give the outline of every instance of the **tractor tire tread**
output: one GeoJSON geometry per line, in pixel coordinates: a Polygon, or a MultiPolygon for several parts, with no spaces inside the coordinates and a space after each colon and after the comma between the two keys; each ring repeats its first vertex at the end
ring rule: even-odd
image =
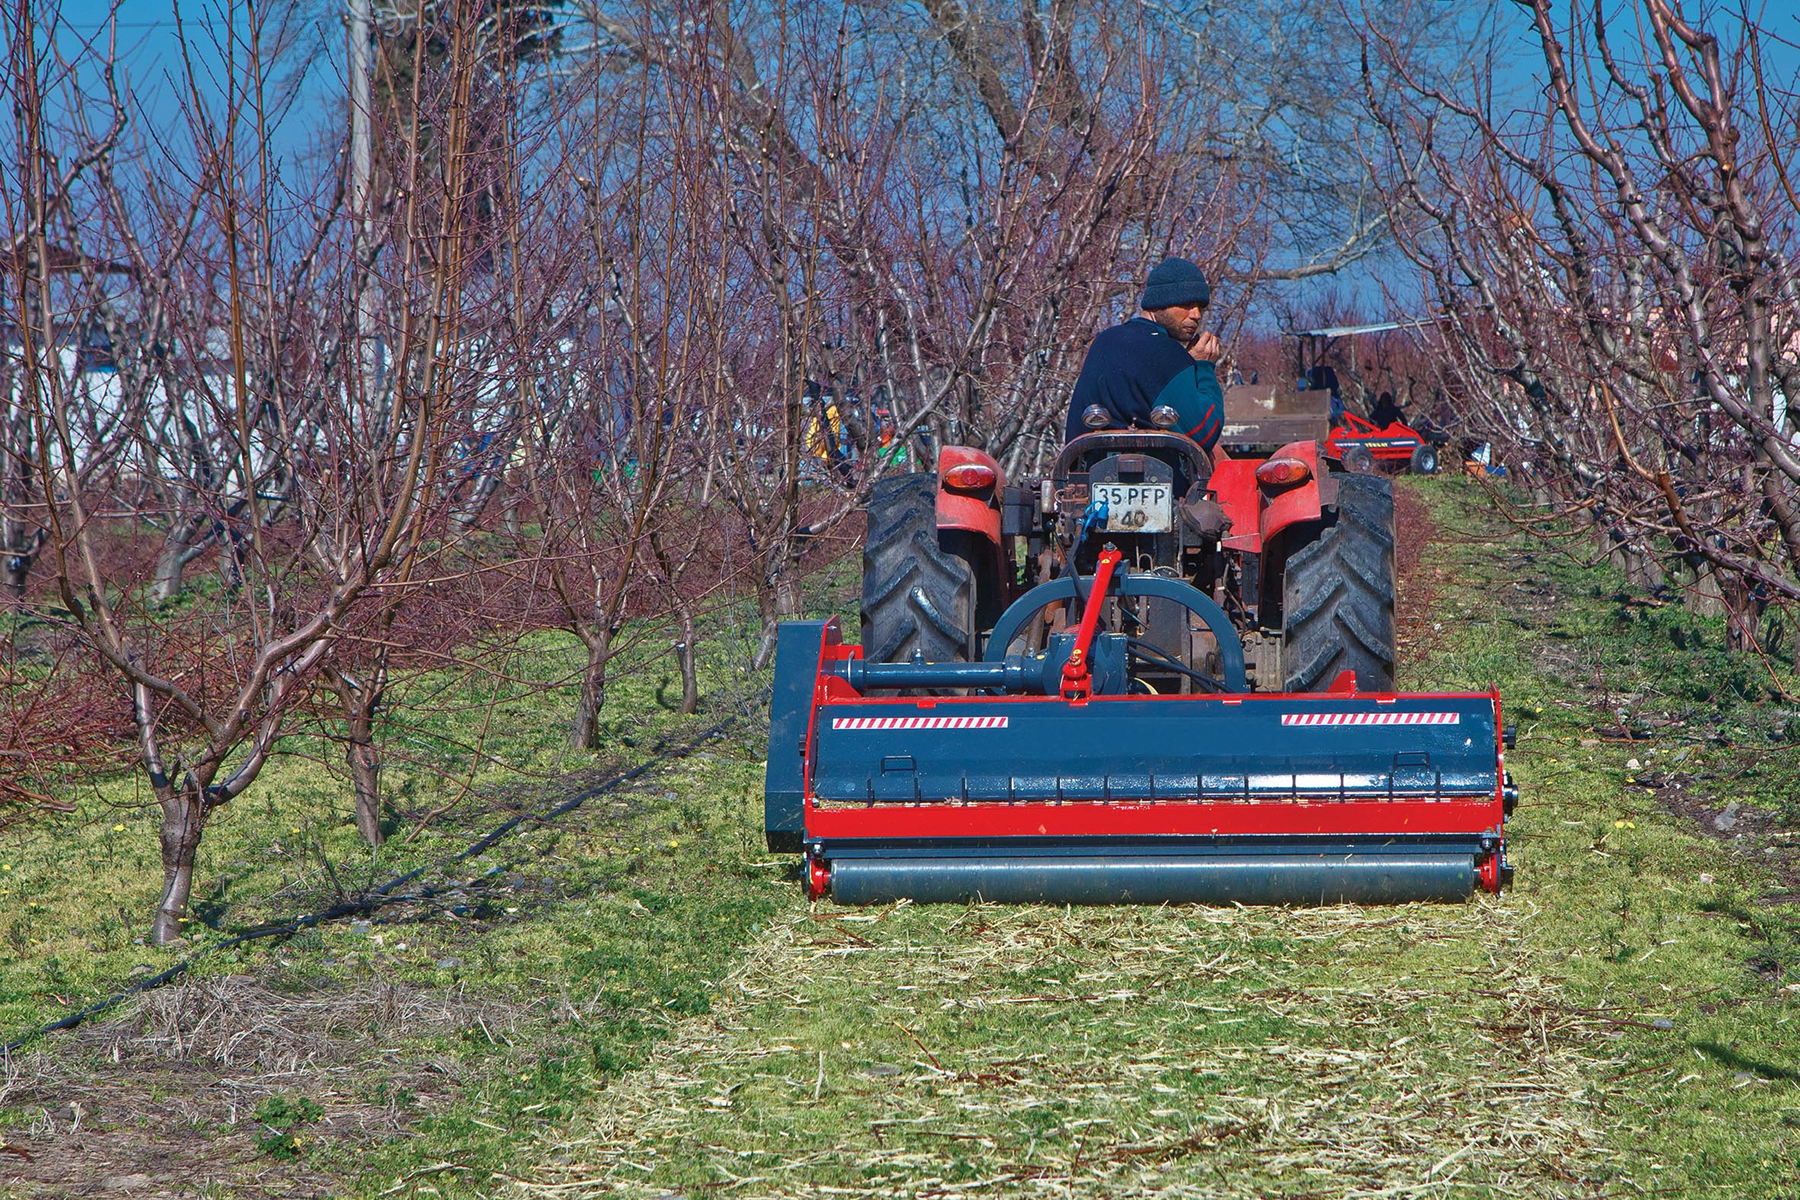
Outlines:
{"type": "Polygon", "coordinates": [[[936,473],[917,473],[881,480],[872,489],[863,561],[862,640],[867,662],[905,662],[917,651],[930,662],[963,661],[972,657],[975,578],[969,561],[944,544],[936,525],[936,473]]]}
{"type": "Polygon", "coordinates": [[[1347,474],[1339,477],[1335,518],[1314,541],[1288,558],[1284,587],[1283,684],[1288,692],[1322,692],[1343,670],[1352,670],[1361,691],[1393,691],[1395,666],[1394,621],[1395,604],[1392,482],[1379,474],[1347,474]]]}

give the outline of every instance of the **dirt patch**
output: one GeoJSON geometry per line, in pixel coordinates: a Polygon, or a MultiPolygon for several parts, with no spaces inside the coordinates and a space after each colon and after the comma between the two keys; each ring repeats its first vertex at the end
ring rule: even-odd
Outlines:
{"type": "Polygon", "coordinates": [[[1429,654],[1441,628],[1434,628],[1433,616],[1439,592],[1438,576],[1423,566],[1424,550],[1436,539],[1438,531],[1429,507],[1411,488],[1398,483],[1394,490],[1396,534],[1396,644],[1402,662],[1415,661],[1429,654]]]}
{"type": "Polygon", "coordinates": [[[1800,904],[1800,834],[1785,825],[1773,814],[1733,802],[1721,804],[1715,796],[1690,794],[1684,787],[1661,786],[1649,789],[1665,811],[1686,819],[1699,834],[1724,844],[1748,863],[1773,874],[1779,882],[1778,889],[1761,897],[1763,904],[1800,904]]]}
{"type": "Polygon", "coordinates": [[[334,1194],[333,1180],[308,1166],[309,1147],[394,1137],[452,1096],[458,1067],[450,1058],[424,1058],[393,1048],[396,1041],[434,1032],[481,1031],[476,1035],[501,1039],[528,1016],[524,1009],[450,991],[374,981],[350,988],[274,974],[194,980],[146,994],[122,1017],[84,1029],[55,1050],[12,1059],[0,1081],[0,1104],[27,1115],[27,1124],[7,1131],[0,1186],[25,1196],[191,1196],[201,1194],[307,1197],[334,1194]],[[282,1132],[258,1119],[259,1106],[288,1099],[306,1105],[289,1144],[273,1144],[282,1132]]]}

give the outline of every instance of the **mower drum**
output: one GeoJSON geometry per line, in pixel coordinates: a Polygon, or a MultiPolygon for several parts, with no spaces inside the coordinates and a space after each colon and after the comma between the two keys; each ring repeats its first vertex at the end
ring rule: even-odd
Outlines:
{"type": "MultiPolygon", "coordinates": [[[[864,664],[859,646],[843,644],[836,621],[785,623],[779,631],[766,788],[766,828],[771,847],[805,853],[809,893],[843,903],[996,901],[1065,904],[1200,902],[1292,905],[1465,899],[1477,889],[1496,893],[1507,880],[1502,825],[1514,796],[1503,766],[1499,704],[1493,693],[1418,695],[1357,693],[1346,675],[1343,690],[1318,693],[1110,694],[1106,663],[1123,655],[1114,634],[1063,635],[1043,654],[978,663],[864,664]],[[962,689],[966,694],[916,695],[922,686],[962,689]]],[[[1105,595],[1105,573],[1090,582],[1105,595]]]]}

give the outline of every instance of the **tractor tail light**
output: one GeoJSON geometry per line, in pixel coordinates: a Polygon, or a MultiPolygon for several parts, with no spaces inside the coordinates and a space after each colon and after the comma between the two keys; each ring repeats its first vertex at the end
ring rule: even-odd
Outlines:
{"type": "Polygon", "coordinates": [[[1312,472],[1308,464],[1299,459],[1287,457],[1272,458],[1257,468],[1255,472],[1256,479],[1263,485],[1284,487],[1303,482],[1311,477],[1312,472]]]}
{"type": "Polygon", "coordinates": [[[942,482],[945,487],[958,491],[973,492],[988,490],[993,488],[997,479],[996,472],[993,468],[983,465],[966,463],[951,467],[944,472],[942,482]]]}

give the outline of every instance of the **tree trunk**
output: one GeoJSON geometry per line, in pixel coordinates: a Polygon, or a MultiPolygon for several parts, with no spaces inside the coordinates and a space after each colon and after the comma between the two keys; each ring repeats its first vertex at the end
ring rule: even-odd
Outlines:
{"type": "Polygon", "coordinates": [[[753,670],[762,670],[768,666],[772,658],[777,638],[777,621],[771,614],[765,613],[763,617],[760,639],[757,650],[750,665],[753,670]]]}
{"type": "Polygon", "coordinates": [[[1627,547],[1625,554],[1625,564],[1627,579],[1634,586],[1650,591],[1665,585],[1667,580],[1655,558],[1627,547]]]}
{"type": "Polygon", "coordinates": [[[779,622],[799,618],[802,610],[800,590],[796,579],[797,571],[792,564],[784,563],[772,589],[765,589],[759,608],[763,616],[762,639],[752,664],[752,669],[761,670],[769,664],[776,645],[777,629],[779,622]]]}
{"type": "Polygon", "coordinates": [[[367,714],[359,711],[352,719],[346,755],[354,786],[356,820],[359,833],[370,847],[380,847],[385,836],[381,827],[380,761],[372,736],[372,721],[367,714]]]}
{"type": "Polygon", "coordinates": [[[599,748],[599,718],[605,702],[606,671],[610,656],[611,629],[603,629],[590,638],[584,638],[587,648],[587,657],[582,674],[580,694],[570,732],[571,745],[576,749],[594,750],[599,748]]]}
{"type": "Polygon", "coordinates": [[[158,605],[168,603],[178,595],[182,587],[188,545],[186,536],[180,528],[172,529],[165,539],[156,564],[150,597],[152,602],[158,605]]]}
{"type": "Polygon", "coordinates": [[[3,525],[5,536],[0,539],[0,555],[4,555],[3,567],[0,571],[6,591],[15,603],[23,603],[27,582],[34,558],[46,539],[46,533],[40,528],[29,539],[24,536],[22,527],[18,522],[6,521],[3,525]]]}
{"type": "Polygon", "coordinates": [[[322,672],[337,694],[345,726],[345,750],[347,766],[352,779],[358,832],[371,847],[380,847],[385,836],[381,828],[380,756],[375,744],[373,718],[385,689],[387,652],[384,646],[363,684],[338,669],[327,668],[322,672]]]}
{"type": "Polygon", "coordinates": [[[1722,588],[1725,610],[1727,648],[1734,652],[1747,652],[1758,648],[1756,632],[1767,606],[1741,578],[1734,577],[1722,588]]]}
{"type": "Polygon", "coordinates": [[[697,712],[698,700],[695,639],[695,624],[691,608],[683,602],[679,607],[681,630],[681,640],[675,645],[682,678],[683,692],[680,712],[686,716],[697,712]]]}
{"type": "Polygon", "coordinates": [[[683,715],[690,715],[697,711],[698,693],[695,659],[695,623],[692,606],[682,595],[681,578],[657,530],[653,528],[648,533],[651,549],[660,568],[670,601],[679,620],[680,636],[674,647],[676,652],[683,682],[683,697],[680,710],[683,715]]]}
{"type": "Polygon", "coordinates": [[[507,500],[502,511],[502,521],[504,532],[510,537],[516,539],[522,537],[522,524],[520,518],[520,492],[509,484],[507,500]]]}
{"type": "Polygon", "coordinates": [[[1726,609],[1723,592],[1715,574],[1708,566],[1700,565],[1695,568],[1696,577],[1693,585],[1686,589],[1684,603],[1688,611],[1699,617],[1710,617],[1722,615],[1726,609]]]}
{"type": "Polygon", "coordinates": [[[161,800],[163,815],[160,831],[164,884],[149,934],[150,943],[162,945],[182,936],[182,922],[189,905],[195,862],[206,815],[204,796],[191,788],[173,789],[161,800]]]}

